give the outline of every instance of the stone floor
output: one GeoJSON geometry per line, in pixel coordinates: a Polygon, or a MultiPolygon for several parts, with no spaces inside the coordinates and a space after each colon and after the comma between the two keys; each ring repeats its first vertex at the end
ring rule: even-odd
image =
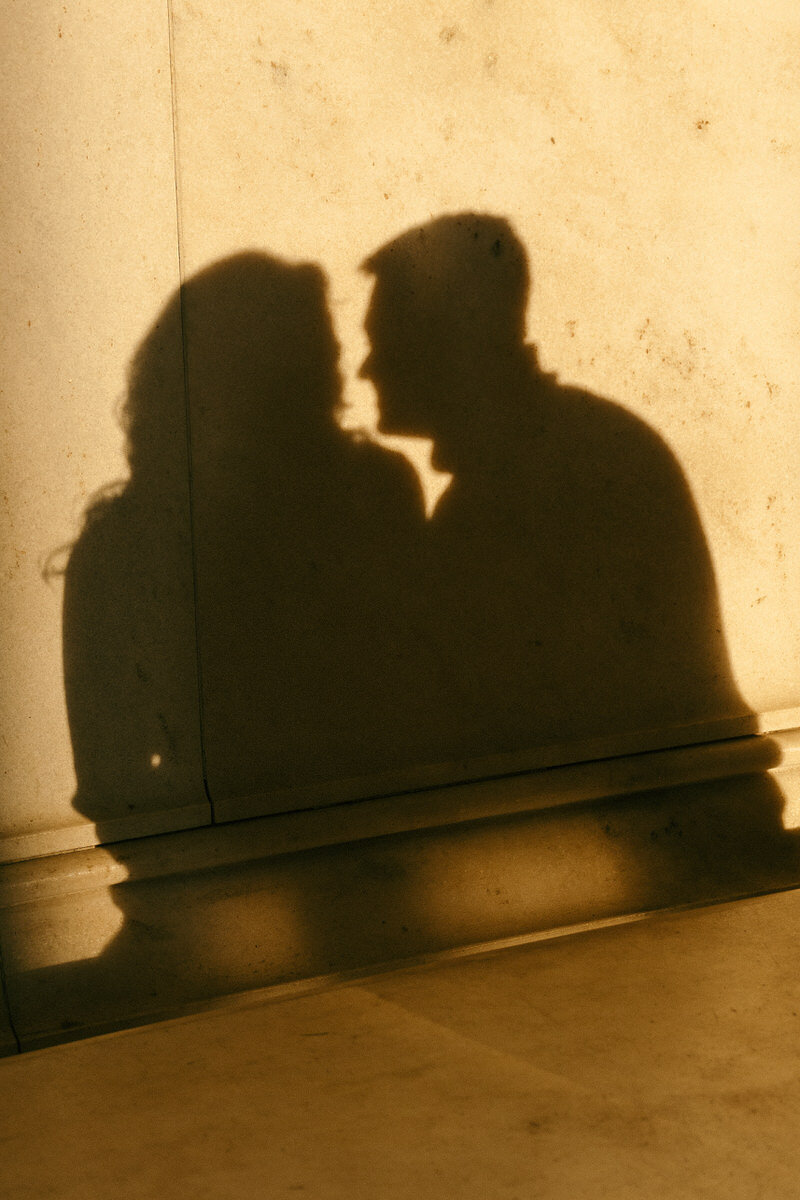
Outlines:
{"type": "Polygon", "coordinates": [[[150,1200],[243,1200],[302,1195],[319,1200],[535,1200],[695,1200],[783,1200],[800,1195],[800,983],[800,890],[661,917],[466,959],[420,967],[281,1002],[248,999],[210,1013],[47,1049],[0,1062],[0,1193],[9,1200],[150,1200]]]}

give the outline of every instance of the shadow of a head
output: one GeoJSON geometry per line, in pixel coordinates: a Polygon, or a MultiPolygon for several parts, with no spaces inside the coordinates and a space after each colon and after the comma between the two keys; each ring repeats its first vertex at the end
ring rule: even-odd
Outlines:
{"type": "Polygon", "coordinates": [[[432,437],[437,443],[438,466],[447,448],[474,440],[485,423],[498,419],[498,404],[513,400],[517,390],[502,383],[528,368],[524,341],[530,274],[525,249],[506,219],[470,213],[444,217],[409,231],[385,246],[367,260],[363,268],[374,276],[375,285],[365,325],[372,346],[360,374],[374,383],[380,398],[380,428],[384,433],[432,437]]]}

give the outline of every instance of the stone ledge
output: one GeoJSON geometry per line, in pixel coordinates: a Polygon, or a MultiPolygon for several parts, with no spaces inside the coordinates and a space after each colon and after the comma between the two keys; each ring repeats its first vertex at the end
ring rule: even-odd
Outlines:
{"type": "MultiPolygon", "coordinates": [[[[104,819],[100,826],[75,813],[60,827],[34,828],[0,837],[0,864],[23,863],[36,858],[94,849],[97,845],[150,838],[157,835],[261,818],[275,820],[275,814],[299,814],[331,808],[348,812],[354,803],[369,812],[376,829],[397,810],[399,821],[413,820],[416,809],[443,806],[445,822],[455,796],[464,795],[466,805],[480,801],[481,787],[489,798],[489,812],[498,780],[517,777],[534,778],[546,787],[550,771],[560,783],[544,803],[567,802],[582,789],[612,785],[623,791],[652,783],[633,784],[626,776],[628,760],[649,764],[650,777],[664,769],[664,785],[673,781],[673,766],[691,777],[693,755],[706,762],[708,746],[752,745],[767,734],[782,747],[800,736],[800,708],[790,708],[590,739],[585,741],[548,745],[520,753],[473,761],[432,764],[384,774],[260,792],[252,795],[198,795],[168,809],[128,813],[104,819]],[[615,764],[607,781],[598,772],[597,763],[615,764]],[[578,772],[573,785],[563,771],[578,772]],[[406,797],[424,796],[419,804],[406,797]],[[654,752],[667,758],[652,758],[654,752]]],[[[726,770],[726,750],[712,750],[719,760],[715,770],[726,770]]],[[[522,784],[522,804],[526,803],[527,784],[522,784]]],[[[755,762],[740,769],[757,769],[761,764],[755,762]]]]}
{"type": "Polygon", "coordinates": [[[544,936],[669,908],[708,903],[792,887],[800,883],[800,838],[781,819],[800,795],[797,739],[786,737],[781,748],[772,737],[692,748],[693,771],[712,776],[656,787],[658,769],[666,771],[664,755],[636,756],[641,762],[587,765],[516,779],[466,786],[447,798],[420,793],[375,810],[364,804],[152,838],[3,868],[2,946],[10,1010],[23,1049],[186,1012],[256,988],[298,986],[425,957],[544,936]],[[610,783],[626,779],[640,789],[609,795],[610,783]],[[766,759],[784,764],[765,771],[766,759]]]}
{"type": "Polygon", "coordinates": [[[800,763],[800,728],[767,735],[750,736],[552,767],[535,771],[342,804],[143,837],[0,865],[0,907],[121,883],[133,876],[138,879],[211,868],[334,844],[545,809],[616,796],[746,774],[784,772],[800,763]]]}

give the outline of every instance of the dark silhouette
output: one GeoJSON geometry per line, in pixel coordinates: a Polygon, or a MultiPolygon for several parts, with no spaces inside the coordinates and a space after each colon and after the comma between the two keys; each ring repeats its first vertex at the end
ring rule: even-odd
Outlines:
{"type": "MultiPolygon", "coordinates": [[[[372,349],[360,372],[377,387],[382,432],[434,439],[434,465],[454,475],[428,526],[418,614],[432,650],[424,706],[416,711],[445,760],[499,761],[548,746],[556,763],[622,734],[643,735],[638,748],[700,740],[738,718],[737,732],[748,731],[750,712],[731,675],[712,565],[696,509],[680,466],[660,436],[626,410],[541,371],[535,348],[524,343],[529,276],[526,253],[507,220],[464,212],[413,229],[376,252],[364,266],[376,279],[366,325],[372,349]]],[[[646,836],[664,842],[659,874],[639,881],[641,903],[663,903],[692,889],[734,888],[765,864],[793,864],[796,850],[783,835],[781,792],[767,775],[754,773],[781,760],[778,750],[765,738],[751,776],[630,799],[626,870],[634,880],[643,846],[637,844],[635,806],[668,814],[646,836]]]]}
{"type": "MultiPolygon", "coordinates": [[[[377,388],[384,431],[433,438],[436,464],[453,474],[452,484],[427,524],[416,479],[404,459],[342,432],[336,419],[341,384],[322,271],[250,252],[216,264],[193,278],[171,299],[135,357],[124,417],[131,478],[93,501],[66,568],[64,650],[68,708],[78,779],[75,807],[97,822],[102,840],[131,836],[117,821],[129,813],[187,804],[201,795],[200,712],[209,796],[224,820],[228,798],[255,796],[274,812],[334,799],[343,780],[354,799],[386,789],[380,779],[424,782],[431,764],[442,764],[441,778],[474,778],[503,760],[525,767],[543,747],[561,763],[588,740],[656,729],[663,746],[677,730],[749,715],[730,673],[709,554],[684,475],[660,437],[621,408],[545,375],[523,337],[529,278],[525,252],[505,220],[463,213],[411,231],[376,253],[366,265],[377,280],[366,326],[373,347],[363,371],[377,388]],[[188,461],[194,526],[189,532],[188,461]]],[[[95,1026],[249,986],[344,969],[639,908],[730,896],[797,880],[796,849],[780,825],[780,792],[761,771],[777,759],[766,738],[747,775],[548,813],[535,812],[213,867],[217,846],[201,832],[175,835],[173,846],[199,854],[190,890],[183,875],[154,874],[147,847],[128,840],[112,848],[131,878],[113,890],[126,924],[98,960],[31,974],[25,985],[46,1026],[54,988],[60,1008],[95,1026]],[[587,857],[612,853],[630,887],[596,894],[596,912],[538,882],[567,852],[564,835],[587,857]],[[448,885],[429,902],[441,869],[448,885]],[[485,870],[499,883],[487,902],[485,870]]]]}
{"type": "Polygon", "coordinates": [[[377,282],[366,326],[373,348],[363,372],[376,383],[384,431],[433,438],[437,464],[454,476],[431,521],[425,522],[417,479],[403,458],[343,432],[336,421],[341,385],[322,272],[251,252],[214,265],[190,280],[169,303],[135,358],[124,414],[131,474],[127,484],[94,502],[67,566],[64,635],[68,705],[78,779],[76,807],[101,825],[141,806],[169,808],[202,796],[188,505],[182,337],[191,442],[193,540],[206,780],[214,804],[249,796],[277,811],[336,797],[335,788],[352,780],[352,797],[389,790],[399,772],[411,785],[437,764],[450,779],[485,773],[508,758],[520,769],[544,747],[562,762],[579,742],[656,730],[667,745],[670,731],[749,714],[730,673],[709,554],[684,475],[663,440],[624,409],[544,375],[524,337],[529,274],[524,249],[504,220],[468,214],[442,219],[397,239],[368,262],[377,282]]]}
{"type": "Polygon", "coordinates": [[[375,254],[365,266],[376,278],[366,326],[373,348],[362,370],[378,391],[383,432],[430,437],[435,443],[435,464],[455,476],[430,522],[425,573],[432,644],[430,718],[438,726],[441,754],[481,756],[613,734],[693,725],[749,712],[731,677],[712,568],[700,523],[681,468],[658,435],[618,405],[558,382],[539,368],[535,349],[523,341],[529,285],[526,252],[505,220],[468,213],[444,218],[407,233],[375,254]]]}
{"type": "Polygon", "coordinates": [[[197,598],[206,766],[211,799],[296,789],[397,764],[402,756],[393,695],[411,689],[403,680],[409,653],[397,622],[423,517],[419,485],[405,459],[343,433],[336,421],[341,385],[336,344],[326,306],[324,277],[316,266],[293,266],[254,252],[213,265],[189,281],[167,306],[135,358],[124,416],[131,479],[94,501],[67,565],[64,634],[68,708],[78,780],[76,808],[100,824],[161,798],[165,808],[178,806],[192,783],[195,801],[201,794],[184,389],[180,344],[185,333],[197,598]]]}

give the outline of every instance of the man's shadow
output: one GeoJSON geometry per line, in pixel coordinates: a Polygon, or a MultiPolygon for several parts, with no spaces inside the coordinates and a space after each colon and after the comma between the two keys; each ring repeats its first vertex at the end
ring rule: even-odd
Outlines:
{"type": "MultiPolygon", "coordinates": [[[[654,430],[615,403],[559,382],[541,369],[535,348],[524,340],[530,281],[526,252],[507,220],[463,212],[410,230],[375,253],[364,265],[375,281],[366,323],[371,349],[360,373],[377,389],[382,433],[432,439],[434,465],[453,477],[426,530],[413,618],[424,633],[414,640],[428,649],[425,691],[414,712],[444,761],[511,761],[522,750],[553,747],[565,763],[585,745],[609,745],[622,734],[661,747],[725,735],[707,730],[757,731],[756,722],[732,675],[712,562],[689,486],[673,453],[654,430]]],[[[781,790],[763,769],[781,762],[777,743],[765,737],[753,746],[747,775],[653,793],[650,814],[646,796],[611,802],[609,836],[617,836],[623,812],[620,853],[641,909],[737,894],[797,877],[798,840],[783,831],[781,790]]]]}
{"type": "Polygon", "coordinates": [[[431,654],[429,713],[449,754],[479,756],[619,734],[702,726],[751,712],[732,679],[710,554],[686,479],[672,452],[653,430],[617,404],[560,383],[542,370],[524,335],[529,289],[528,256],[508,223],[500,219],[466,213],[433,221],[392,241],[366,263],[376,282],[366,324],[372,350],[361,372],[378,390],[382,432],[431,438],[436,466],[454,475],[428,529],[424,584],[427,634],[436,654],[431,654]]]}
{"type": "MultiPolygon", "coordinates": [[[[182,745],[199,773],[199,723],[186,576],[183,379],[162,367],[177,339],[185,343],[205,771],[213,797],[271,792],[438,763],[470,765],[552,744],[748,716],[731,674],[709,553],[684,475],[662,439],[623,409],[544,374],[524,336],[529,283],[526,253],[506,220],[462,213],[413,230],[380,250],[366,264],[376,283],[366,325],[372,349],[362,372],[377,388],[383,432],[433,439],[436,464],[454,478],[427,524],[418,485],[405,459],[343,433],[336,420],[342,381],[321,270],[252,253],[225,260],[194,277],[172,298],[136,356],[126,411],[130,480],[92,506],[66,568],[64,639],[68,707],[78,779],[76,808],[96,822],[103,841],[113,835],[114,806],[164,777],[182,745]]],[[[202,878],[189,912],[183,879],[139,879],[134,845],[113,848],[132,876],[113,890],[125,924],[98,962],[111,1013],[134,991],[154,1008],[233,985],[214,957],[241,935],[210,918],[220,893],[276,888],[294,896],[299,951],[281,966],[262,964],[268,983],[436,949],[437,930],[394,854],[377,839],[372,847],[322,849],[309,855],[298,894],[293,856],[202,878]]],[[[684,903],[704,897],[748,890],[759,871],[797,871],[782,825],[780,792],[763,772],[731,791],[697,799],[690,838],[675,837],[657,878],[639,887],[638,904],[684,903]]],[[[73,969],[77,1012],[98,989],[95,973],[73,969]]],[[[632,858],[645,833],[638,825],[628,840],[632,858]]],[[[776,762],[767,739],[761,766],[776,762]]]]}

